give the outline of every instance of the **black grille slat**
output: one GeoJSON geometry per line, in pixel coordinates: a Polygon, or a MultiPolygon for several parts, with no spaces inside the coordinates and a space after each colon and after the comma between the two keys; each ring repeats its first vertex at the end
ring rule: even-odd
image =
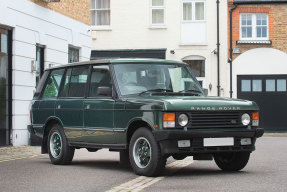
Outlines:
{"type": "Polygon", "coordinates": [[[248,127],[241,124],[241,113],[239,112],[213,112],[215,113],[207,112],[192,112],[189,114],[190,120],[189,127],[194,128],[241,128],[248,127]]]}

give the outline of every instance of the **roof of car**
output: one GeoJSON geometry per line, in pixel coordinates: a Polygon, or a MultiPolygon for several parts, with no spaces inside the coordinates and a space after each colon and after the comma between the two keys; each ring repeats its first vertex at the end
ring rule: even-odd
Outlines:
{"type": "Polygon", "coordinates": [[[131,63],[135,63],[133,64],[140,63],[152,63],[169,64],[185,64],[184,62],[178,61],[169,60],[159,59],[147,59],[137,58],[133,59],[129,58],[123,58],[119,59],[109,59],[97,60],[93,60],[81,62],[72,63],[53,67],[45,70],[57,69],[55,68],[63,68],[67,67],[83,65],[94,64],[114,64],[131,63]]]}

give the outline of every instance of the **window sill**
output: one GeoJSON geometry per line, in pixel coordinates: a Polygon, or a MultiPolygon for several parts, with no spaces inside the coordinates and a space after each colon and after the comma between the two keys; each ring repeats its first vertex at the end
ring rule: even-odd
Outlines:
{"type": "Polygon", "coordinates": [[[204,43],[182,43],[178,45],[180,46],[207,46],[208,45],[207,42],[202,42],[204,43]]]}
{"type": "Polygon", "coordinates": [[[151,25],[150,24],[149,29],[167,29],[167,26],[165,25],[151,25]]]}
{"type": "Polygon", "coordinates": [[[94,31],[111,31],[112,30],[111,26],[91,26],[91,30],[94,31]]]}
{"type": "Polygon", "coordinates": [[[271,45],[272,43],[272,41],[270,40],[238,40],[240,41],[236,41],[237,46],[239,44],[256,44],[271,45]]]}

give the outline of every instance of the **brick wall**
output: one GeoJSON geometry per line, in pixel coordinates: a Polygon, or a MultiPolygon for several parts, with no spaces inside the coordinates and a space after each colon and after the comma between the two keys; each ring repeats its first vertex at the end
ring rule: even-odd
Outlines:
{"type": "MultiPolygon", "coordinates": [[[[243,53],[251,49],[264,47],[277,49],[287,53],[287,3],[283,4],[258,4],[240,5],[233,11],[232,24],[233,31],[232,40],[233,48],[240,48],[240,52],[243,53]],[[240,32],[240,13],[268,13],[268,21],[269,39],[273,43],[270,45],[242,44],[236,45],[236,41],[240,40],[239,34],[240,32]]],[[[231,0],[229,0],[228,5],[229,9],[234,6],[231,0]]],[[[233,59],[235,59],[240,54],[233,54],[233,59]]],[[[229,25],[228,29],[228,31],[230,27],[229,25]]],[[[229,42],[229,36],[228,39],[229,42]]],[[[229,13],[228,16],[229,18],[229,13]]],[[[228,23],[229,24],[229,20],[228,23]]]]}
{"type": "Polygon", "coordinates": [[[42,0],[29,0],[41,6],[52,10],[64,15],[88,25],[90,25],[90,0],[60,0],[60,2],[52,2],[48,3],[42,0]]]}

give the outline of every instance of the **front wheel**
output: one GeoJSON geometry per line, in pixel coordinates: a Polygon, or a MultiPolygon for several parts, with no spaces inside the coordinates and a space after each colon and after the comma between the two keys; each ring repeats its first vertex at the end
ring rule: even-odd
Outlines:
{"type": "Polygon", "coordinates": [[[250,154],[250,152],[230,152],[226,153],[222,153],[214,154],[214,159],[218,167],[224,171],[238,171],[244,168],[247,164],[249,160],[250,154]]]}
{"type": "Polygon", "coordinates": [[[70,164],[73,158],[75,149],[74,148],[69,146],[68,143],[68,142],[62,127],[60,125],[56,124],[55,123],[49,133],[47,147],[48,145],[48,151],[50,159],[53,164],[62,165],[66,164],[70,164]]]}
{"type": "Polygon", "coordinates": [[[159,145],[156,141],[153,135],[149,129],[147,128],[138,128],[132,136],[129,146],[129,157],[131,165],[135,173],[139,175],[148,176],[154,176],[158,175],[165,166],[166,162],[166,157],[162,156],[161,153],[159,145]]]}

